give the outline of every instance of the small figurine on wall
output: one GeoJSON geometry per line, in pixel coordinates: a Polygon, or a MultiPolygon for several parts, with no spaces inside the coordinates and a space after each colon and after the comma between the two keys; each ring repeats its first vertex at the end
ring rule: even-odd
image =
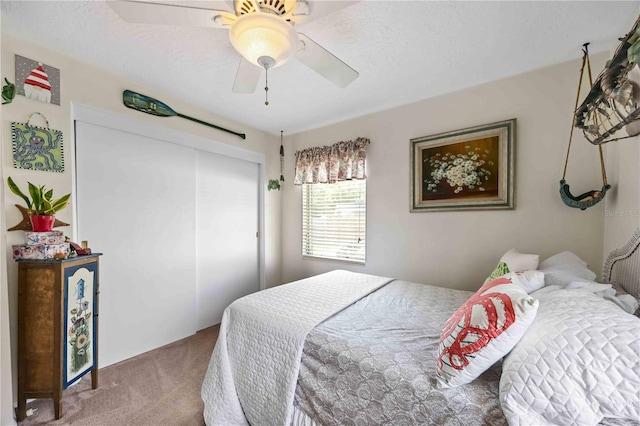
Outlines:
{"type": "Polygon", "coordinates": [[[60,70],[56,68],[52,67],[19,55],[15,55],[15,73],[17,90],[17,94],[25,96],[38,101],[60,105],[60,70]]]}
{"type": "Polygon", "coordinates": [[[278,180],[272,179],[270,179],[268,185],[268,190],[271,191],[272,189],[275,190],[280,190],[281,188],[281,186],[278,180]]]}
{"type": "Polygon", "coordinates": [[[9,82],[7,78],[5,78],[5,80],[6,84],[2,87],[2,97],[3,101],[2,103],[3,105],[11,103],[14,98],[16,93],[16,89],[15,84],[9,82]]]}

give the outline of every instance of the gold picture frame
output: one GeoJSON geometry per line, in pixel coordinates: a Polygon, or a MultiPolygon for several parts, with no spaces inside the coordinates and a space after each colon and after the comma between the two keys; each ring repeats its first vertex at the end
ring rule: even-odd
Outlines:
{"type": "Polygon", "coordinates": [[[509,120],[411,139],[411,212],[466,210],[480,210],[515,209],[515,158],[516,118],[509,120]]]}

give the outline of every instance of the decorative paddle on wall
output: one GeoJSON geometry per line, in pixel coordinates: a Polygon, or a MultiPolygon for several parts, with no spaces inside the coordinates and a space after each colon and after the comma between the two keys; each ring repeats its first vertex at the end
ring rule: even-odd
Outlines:
{"type": "Polygon", "coordinates": [[[247,136],[243,133],[238,133],[222,127],[209,123],[200,120],[177,112],[163,102],[155,99],[126,89],[123,93],[123,102],[126,107],[149,114],[162,117],[167,117],[176,116],[226,132],[233,134],[245,140],[247,136]]]}

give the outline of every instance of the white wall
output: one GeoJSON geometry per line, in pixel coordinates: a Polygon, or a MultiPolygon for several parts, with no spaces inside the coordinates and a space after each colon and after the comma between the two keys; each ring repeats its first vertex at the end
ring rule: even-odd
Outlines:
{"type": "MultiPolygon", "coordinates": [[[[163,126],[265,154],[266,180],[279,177],[279,138],[212,114],[205,110],[194,107],[182,101],[166,96],[160,91],[120,75],[112,74],[54,52],[1,33],[1,75],[14,82],[14,55],[18,54],[60,69],[61,93],[61,106],[52,105],[17,96],[11,104],[2,106],[2,155],[0,175],[4,186],[8,176],[12,176],[19,186],[24,187],[27,181],[46,185],[54,190],[54,194],[62,195],[72,191],[73,157],[73,142],[71,104],[75,103],[95,107],[159,126],[163,126]],[[62,131],[64,136],[65,173],[55,173],[28,171],[13,168],[11,145],[11,121],[25,122],[28,115],[35,111],[42,112],[48,119],[51,127],[62,131]],[[195,123],[175,117],[167,118],[154,117],[125,107],[122,102],[123,89],[130,89],[161,100],[182,113],[240,132],[247,133],[247,140],[195,123]]],[[[280,238],[281,234],[280,191],[268,191],[264,187],[265,205],[265,251],[266,287],[281,284],[280,238]]],[[[11,251],[7,250],[1,261],[3,276],[7,280],[0,282],[6,289],[11,330],[13,383],[15,393],[16,371],[17,266],[11,258],[11,251]]],[[[21,204],[22,200],[6,190],[1,202],[8,228],[16,224],[22,218],[13,204],[21,204]]],[[[8,248],[13,244],[23,244],[24,234],[20,231],[8,232],[2,227],[3,243],[8,248]]],[[[72,199],[71,206],[57,214],[60,220],[73,224],[73,214],[74,204],[72,199]]],[[[3,349],[9,346],[9,338],[4,331],[0,345],[3,349]]],[[[72,238],[72,227],[59,228],[72,238]]],[[[35,119],[33,124],[44,125],[35,119]]],[[[100,247],[92,247],[95,251],[100,251],[100,247]]],[[[3,374],[2,379],[4,385],[6,378],[3,374]]]]}
{"type": "MultiPolygon", "coordinates": [[[[293,176],[294,151],[311,146],[324,145],[361,136],[371,139],[367,159],[367,260],[365,266],[303,259],[301,255],[301,190],[287,178],[283,191],[283,258],[283,280],[288,281],[338,268],[394,277],[411,281],[472,290],[477,289],[495,266],[503,253],[514,247],[523,252],[538,253],[544,258],[563,250],[574,251],[587,261],[595,272],[600,272],[602,263],[603,202],[585,211],[565,207],[558,194],[572,119],[580,62],[576,60],[503,80],[291,136],[286,138],[286,176],[293,176]],[[491,211],[410,213],[410,139],[417,137],[504,120],[517,118],[515,210],[491,211]]],[[[574,137],[567,180],[575,194],[602,186],[597,150],[578,133],[574,137]]],[[[608,55],[595,55],[591,58],[595,71],[602,68],[608,55]]],[[[588,82],[583,90],[583,96],[588,89],[588,82]]]]}
{"type": "Polygon", "coordinates": [[[640,228],[640,135],[632,138],[610,143],[606,146],[608,178],[613,185],[613,189],[609,191],[605,199],[603,257],[604,262],[611,250],[624,246],[636,229],[640,228]]]}

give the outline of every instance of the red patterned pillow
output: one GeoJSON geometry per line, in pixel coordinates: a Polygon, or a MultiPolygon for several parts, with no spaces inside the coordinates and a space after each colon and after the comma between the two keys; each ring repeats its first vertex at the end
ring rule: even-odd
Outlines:
{"type": "Polygon", "coordinates": [[[522,337],[534,319],[538,308],[538,301],[529,296],[520,284],[516,273],[509,273],[485,284],[449,318],[442,331],[438,351],[436,374],[440,387],[454,387],[469,383],[508,353],[522,337]]]}

